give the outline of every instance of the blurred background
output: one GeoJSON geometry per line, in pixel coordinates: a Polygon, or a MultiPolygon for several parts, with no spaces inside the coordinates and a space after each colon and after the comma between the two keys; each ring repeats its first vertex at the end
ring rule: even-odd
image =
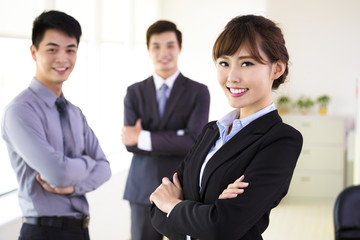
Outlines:
{"type": "MultiPolygon", "coordinates": [[[[290,56],[290,73],[287,83],[274,93],[274,101],[279,109],[284,98],[288,108],[283,114],[283,119],[301,131],[304,136],[304,148],[288,196],[273,215],[274,219],[265,233],[266,239],[296,239],[295,235],[304,239],[331,239],[333,235],[332,214],[333,202],[341,190],[347,186],[359,183],[360,178],[357,133],[359,107],[357,89],[360,73],[360,0],[305,0],[301,1],[289,0],[221,0],[4,0],[0,0],[0,107],[1,115],[7,103],[29,84],[35,72],[35,65],[30,54],[32,21],[43,11],[53,9],[64,11],[77,19],[82,26],[83,34],[79,48],[77,66],[64,86],[64,95],[82,109],[108,157],[114,174],[111,180],[95,192],[89,194],[92,218],[90,228],[92,239],[130,239],[129,204],[121,199],[131,156],[122,145],[120,135],[123,124],[123,100],[127,86],[144,79],[152,74],[152,67],[145,44],[145,33],[148,26],[157,20],[164,19],[175,22],[183,34],[183,46],[179,61],[179,67],[183,74],[208,86],[211,94],[210,120],[215,120],[231,110],[217,83],[215,67],[211,56],[212,46],[216,38],[230,19],[240,14],[253,14],[266,16],[276,22],[283,31],[290,56]],[[300,220],[289,227],[295,238],[286,237],[284,226],[295,213],[305,215],[310,212],[322,218],[306,226],[309,233],[294,233],[305,220],[300,220]],[[328,98],[326,114],[317,110],[323,105],[319,98],[324,96],[328,98]],[[308,109],[303,112],[304,105],[308,109]]],[[[17,239],[21,223],[16,194],[17,185],[4,142],[0,140],[0,239],[17,239]]]]}

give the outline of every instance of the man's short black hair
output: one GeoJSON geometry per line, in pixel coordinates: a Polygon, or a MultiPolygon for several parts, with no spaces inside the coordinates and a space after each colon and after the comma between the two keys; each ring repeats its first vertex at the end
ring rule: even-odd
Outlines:
{"type": "Polygon", "coordinates": [[[58,30],[63,32],[70,37],[75,37],[78,45],[79,45],[80,38],[82,33],[80,24],[76,19],[71,16],[66,14],[66,13],[54,10],[49,11],[45,11],[36,18],[33,23],[32,36],[32,44],[38,49],[39,45],[43,38],[46,31],[50,29],[58,30]]]}
{"type": "Polygon", "coordinates": [[[182,34],[177,28],[176,24],[175,24],[172,22],[164,20],[159,20],[151,25],[148,29],[146,33],[146,40],[147,48],[149,48],[150,39],[153,34],[160,34],[164,32],[174,32],[176,35],[180,49],[182,45],[182,34]]]}

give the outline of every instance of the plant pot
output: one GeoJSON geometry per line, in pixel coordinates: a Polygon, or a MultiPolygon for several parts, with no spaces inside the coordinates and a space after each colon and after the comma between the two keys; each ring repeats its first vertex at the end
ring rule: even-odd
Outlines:
{"type": "Polygon", "coordinates": [[[300,113],[304,115],[307,115],[309,111],[309,108],[303,107],[301,108],[300,109],[300,113]]]}
{"type": "Polygon", "coordinates": [[[278,112],[280,115],[284,115],[288,113],[289,111],[289,107],[287,106],[282,106],[278,108],[278,112]]]}
{"type": "Polygon", "coordinates": [[[324,116],[325,115],[327,114],[327,107],[320,107],[319,110],[319,114],[324,116]]]}

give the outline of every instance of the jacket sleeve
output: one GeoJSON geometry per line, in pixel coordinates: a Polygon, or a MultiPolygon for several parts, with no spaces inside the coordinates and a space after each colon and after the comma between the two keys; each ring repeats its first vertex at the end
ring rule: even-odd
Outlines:
{"type": "MultiPolygon", "coordinates": [[[[185,234],[196,238],[212,240],[225,239],[239,239],[247,233],[250,229],[256,225],[264,215],[268,214],[271,209],[277,205],[287,192],[290,182],[302,145],[302,137],[300,133],[296,131],[289,134],[288,129],[284,129],[269,141],[264,142],[247,168],[244,174],[246,180],[249,184],[244,193],[233,199],[217,199],[213,204],[206,204],[194,201],[186,200],[176,205],[167,219],[161,219],[159,216],[160,221],[153,221],[154,227],[171,239],[184,239],[185,234]]],[[[161,215],[161,211],[153,207],[152,214],[152,219],[161,215]]]]}
{"type": "MultiPolygon", "coordinates": [[[[186,238],[186,234],[183,233],[187,231],[181,232],[174,232],[171,230],[172,228],[169,224],[168,218],[167,214],[166,214],[159,209],[157,207],[155,204],[152,204],[151,209],[151,222],[155,229],[164,235],[168,237],[171,236],[171,239],[176,240],[183,240],[186,238]]],[[[208,127],[213,125],[215,123],[213,122],[208,122],[204,127],[199,137],[198,137],[196,142],[192,147],[184,159],[181,163],[176,171],[178,173],[178,177],[181,184],[182,186],[183,184],[183,171],[186,164],[190,159],[189,157],[190,157],[193,151],[197,148],[198,142],[202,139],[205,132],[208,127]]]]}
{"type": "MultiPolygon", "coordinates": [[[[127,88],[127,92],[124,99],[124,126],[134,126],[136,122],[140,117],[140,115],[137,110],[137,105],[141,103],[137,102],[136,95],[133,90],[133,86],[131,86],[127,88]]],[[[127,150],[128,151],[134,153],[150,154],[149,152],[139,149],[136,144],[135,146],[125,146],[127,150]]]]}

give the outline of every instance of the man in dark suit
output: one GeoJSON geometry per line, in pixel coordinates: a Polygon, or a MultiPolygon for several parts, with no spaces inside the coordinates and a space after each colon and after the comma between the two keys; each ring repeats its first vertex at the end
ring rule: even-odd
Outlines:
{"type": "Polygon", "coordinates": [[[160,240],[163,236],[152,227],[150,220],[150,206],[149,196],[161,182],[162,178],[172,176],[174,172],[194,143],[197,137],[208,120],[210,98],[208,88],[204,85],[194,81],[182,75],[178,69],[177,62],[181,50],[182,36],[174,23],[167,21],[157,21],[148,28],[146,36],[147,40],[147,47],[154,66],[154,74],[145,80],[134,84],[128,87],[124,103],[124,126],[122,134],[122,141],[133,155],[125,190],[124,199],[129,200],[131,209],[131,230],[132,240],[160,240]]]}

